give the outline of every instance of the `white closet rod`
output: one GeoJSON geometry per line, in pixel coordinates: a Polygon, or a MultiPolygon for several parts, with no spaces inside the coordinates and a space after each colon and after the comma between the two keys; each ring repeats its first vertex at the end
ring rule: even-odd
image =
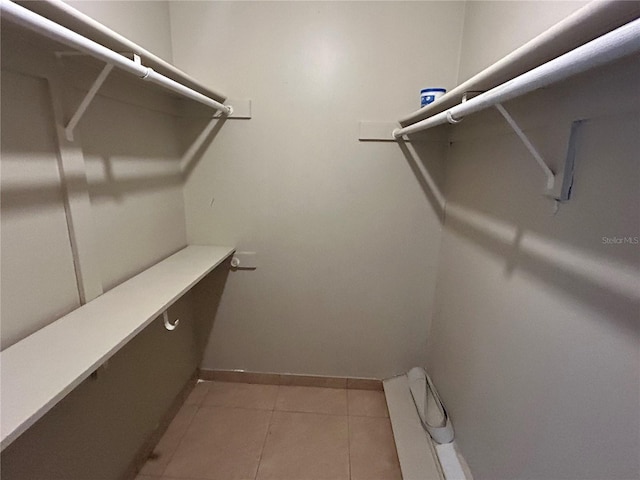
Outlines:
{"type": "Polygon", "coordinates": [[[474,98],[433,116],[403,128],[393,130],[393,137],[397,139],[404,135],[413,133],[446,123],[458,123],[465,116],[504,102],[586,71],[635,53],[640,50],[640,19],[637,19],[573,50],[502,84],[474,98]]]}
{"type": "Polygon", "coordinates": [[[232,108],[214,100],[194,90],[158,73],[136,61],[127,58],[95,42],[8,0],[1,0],[1,6],[2,17],[35,32],[104,61],[147,81],[160,85],[167,89],[227,114],[232,113],[232,108]]]}

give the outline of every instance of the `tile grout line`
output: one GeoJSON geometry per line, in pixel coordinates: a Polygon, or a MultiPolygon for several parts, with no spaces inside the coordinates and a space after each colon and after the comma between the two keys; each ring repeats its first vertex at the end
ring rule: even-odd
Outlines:
{"type": "Polygon", "coordinates": [[[259,476],[259,471],[268,439],[274,416],[276,412],[302,414],[315,416],[320,415],[336,417],[346,417],[348,438],[347,439],[348,469],[348,479],[352,480],[353,476],[350,446],[351,446],[350,418],[368,418],[389,419],[389,416],[384,416],[356,414],[355,415],[350,412],[350,395],[348,389],[344,389],[346,400],[346,413],[340,414],[309,411],[289,410],[277,410],[278,401],[282,389],[277,385],[278,389],[272,406],[268,408],[245,407],[241,407],[233,405],[205,405],[206,397],[211,393],[211,389],[207,387],[207,391],[200,401],[194,404],[196,411],[188,423],[175,448],[168,457],[167,464],[163,467],[161,475],[165,475],[166,469],[180,447],[188,430],[193,423],[196,415],[203,409],[214,408],[226,408],[243,410],[266,411],[270,412],[267,427],[258,460],[256,472],[252,480],[257,480],[259,476]]]}
{"type": "Polygon", "coordinates": [[[347,441],[348,463],[348,476],[349,480],[352,480],[351,452],[350,450],[351,442],[350,421],[350,417],[349,404],[350,406],[348,389],[346,393],[347,397],[347,428],[348,436],[347,441]]]}
{"type": "Polygon", "coordinates": [[[204,404],[199,407],[202,408],[224,408],[237,410],[241,410],[264,411],[270,411],[275,410],[272,408],[268,408],[248,407],[244,406],[222,405],[211,405],[213,404],[205,405],[204,404]]]}
{"type": "Polygon", "coordinates": [[[266,408],[250,407],[227,405],[207,405],[203,404],[198,408],[223,408],[243,410],[247,410],[270,411],[288,413],[295,413],[319,415],[335,416],[340,417],[345,416],[349,416],[363,418],[390,418],[386,415],[357,414],[343,413],[334,413],[300,410],[288,410],[273,408],[266,408]]]}
{"type": "Polygon", "coordinates": [[[388,416],[376,415],[355,414],[349,414],[348,416],[352,417],[363,418],[383,418],[387,419],[389,418],[388,416]]]}
{"type": "Polygon", "coordinates": [[[270,411],[269,421],[267,427],[265,435],[259,457],[255,475],[253,480],[257,480],[262,459],[265,448],[268,438],[272,422],[276,404],[280,389],[280,386],[278,386],[278,392],[275,398],[272,409],[270,411]]]}
{"type": "Polygon", "coordinates": [[[275,409],[273,410],[277,412],[288,413],[306,414],[313,415],[320,415],[336,417],[344,417],[349,415],[346,412],[345,414],[329,413],[313,411],[309,411],[289,410],[281,410],[275,409]]]}
{"type": "MultiPolygon", "coordinates": [[[[350,428],[350,422],[351,418],[357,418],[384,419],[389,420],[389,416],[383,416],[360,414],[353,414],[350,410],[350,394],[348,390],[344,388],[346,400],[346,413],[341,414],[312,411],[286,410],[278,410],[278,401],[282,390],[278,384],[275,398],[271,406],[266,408],[251,407],[230,405],[205,405],[205,401],[208,395],[211,394],[211,389],[207,387],[207,391],[200,402],[193,404],[196,408],[196,412],[189,422],[176,447],[168,459],[168,463],[163,467],[161,475],[165,475],[168,464],[171,462],[183,441],[187,431],[194,421],[196,414],[203,409],[214,408],[229,408],[235,410],[248,410],[269,412],[268,423],[263,442],[259,454],[256,471],[252,479],[256,480],[260,478],[259,471],[269,437],[270,429],[273,424],[274,417],[276,412],[318,416],[345,417],[347,422],[347,433],[348,475],[347,480],[353,480],[352,462],[351,453],[351,440],[352,434],[350,428]]],[[[205,480],[202,478],[188,477],[178,477],[182,480],[205,480]]],[[[397,462],[397,451],[394,444],[396,460],[397,462]]],[[[165,477],[158,477],[159,480],[165,477]]]]}
{"type": "MultiPolygon", "coordinates": [[[[193,415],[189,421],[180,438],[175,447],[169,456],[167,462],[164,466],[160,478],[165,477],[165,472],[171,461],[175,455],[183,441],[190,427],[201,408],[204,401],[204,399],[209,392],[209,388],[207,388],[207,392],[202,398],[195,406],[197,407],[193,415]]],[[[186,405],[184,403],[181,409],[186,405]]]]}

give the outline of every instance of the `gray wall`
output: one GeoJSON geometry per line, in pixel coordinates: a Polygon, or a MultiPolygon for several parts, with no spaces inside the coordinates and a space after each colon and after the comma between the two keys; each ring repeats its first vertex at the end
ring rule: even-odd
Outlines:
{"type": "MultiPolygon", "coordinates": [[[[124,99],[117,84],[108,85],[79,129],[89,179],[100,279],[106,290],[189,242],[230,244],[260,253],[260,267],[254,272],[232,272],[222,296],[223,277],[205,288],[214,303],[200,305],[175,343],[156,321],[118,355],[103,376],[82,385],[3,454],[3,475],[49,479],[42,471],[55,471],[59,478],[116,478],[194,369],[215,315],[203,367],[316,374],[385,377],[425,362],[453,418],[459,442],[476,478],[630,478],[638,476],[638,335],[638,245],[603,243],[603,237],[640,237],[638,210],[638,66],[627,63],[510,103],[509,108],[555,168],[565,154],[570,121],[589,118],[580,134],[574,197],[554,215],[552,202],[540,195],[544,183],[537,166],[494,111],[471,116],[455,128],[449,149],[444,129],[403,150],[394,144],[358,143],[357,121],[397,118],[415,109],[420,87],[455,85],[579,7],[581,3],[467,3],[441,2],[272,2],[146,2],[88,3],[80,7],[165,58],[170,25],[176,65],[233,97],[253,99],[253,120],[227,120],[189,176],[182,197],[177,162],[205,121],[201,118],[176,123],[162,102],[135,89],[124,99]],[[429,184],[441,185],[445,156],[447,209],[441,233],[441,207],[429,184]],[[161,376],[167,359],[158,345],[174,348],[181,359],[171,375],[161,376]],[[148,9],[136,19],[160,19],[152,26],[131,29],[129,9],[148,9]],[[117,408],[122,400],[137,407],[123,415],[117,408]],[[111,459],[88,464],[100,450],[111,459]]],[[[37,73],[8,63],[16,52],[2,52],[2,347],[6,347],[78,305],[61,194],[47,87],[37,73]]],[[[68,107],[78,104],[79,92],[72,89],[68,107]]],[[[26,51],[20,62],[37,59],[26,51]]]]}
{"type": "Polygon", "coordinates": [[[170,28],[169,2],[162,0],[147,0],[143,1],[121,0],[98,1],[94,0],[66,0],[68,4],[124,36],[168,62],[172,62],[172,40],[169,32],[170,28]]]}
{"type": "MultiPolygon", "coordinates": [[[[541,195],[545,183],[539,168],[497,112],[491,110],[468,118],[453,129],[446,174],[446,214],[436,293],[437,305],[431,333],[427,365],[452,416],[460,446],[476,479],[553,478],[637,478],[639,474],[640,428],[639,421],[640,357],[638,349],[640,300],[638,295],[640,251],[637,244],[605,244],[603,237],[632,237],[632,241],[640,237],[638,139],[640,70],[636,61],[588,74],[505,105],[554,169],[560,169],[567,147],[570,122],[577,119],[588,119],[579,135],[573,198],[554,215],[552,202],[541,195]]],[[[467,2],[459,78],[467,78],[574,10],[581,2],[467,2]]]]}
{"type": "MultiPolygon", "coordinates": [[[[435,283],[435,268],[440,235],[440,216],[397,145],[358,142],[358,121],[392,119],[418,107],[420,87],[455,85],[463,3],[451,2],[171,2],[171,18],[175,65],[226,92],[230,98],[251,98],[254,116],[250,121],[228,120],[188,179],[185,190],[188,237],[192,243],[236,244],[239,250],[257,251],[261,260],[258,270],[231,273],[203,364],[204,368],[243,369],[252,371],[385,378],[424,361],[435,283]]],[[[446,141],[423,146],[426,161],[437,162],[444,156],[446,141]]]]}
{"type": "Polygon", "coordinates": [[[176,117],[105,98],[98,98],[84,118],[80,130],[87,173],[103,289],[107,290],[138,273],[185,246],[187,242],[183,190],[183,179],[179,161],[182,152],[178,138],[176,117]]]}
{"type": "Polygon", "coordinates": [[[49,92],[46,80],[2,70],[1,111],[1,212],[0,219],[2,300],[1,307],[1,336],[3,349],[79,306],[79,301],[56,156],[56,144],[49,92]]]}
{"type": "MultiPolygon", "coordinates": [[[[58,163],[59,148],[55,130],[52,96],[48,79],[58,77],[53,55],[17,36],[11,27],[3,30],[2,57],[2,285],[2,347],[5,348],[78,306],[79,301],[58,163]]],[[[84,159],[90,202],[90,218],[80,218],[85,224],[75,226],[81,231],[91,230],[91,251],[95,253],[97,283],[106,291],[185,246],[187,242],[180,165],[182,150],[177,130],[177,119],[171,115],[173,101],[153,93],[141,94],[139,85],[120,74],[113,73],[90,106],[75,132],[78,147],[84,159]]],[[[66,87],[61,98],[56,98],[69,120],[99,70],[79,63],[74,59],[65,59],[61,78],[66,87]]],[[[75,153],[63,147],[66,156],[75,153]]]]}
{"type": "Polygon", "coordinates": [[[638,478],[640,442],[639,403],[639,259],[640,218],[638,214],[640,174],[638,161],[640,122],[640,69],[637,61],[628,61],[505,104],[547,160],[556,166],[566,153],[570,122],[576,119],[588,119],[578,137],[573,197],[554,214],[552,201],[541,195],[545,183],[540,169],[497,112],[489,111],[469,117],[453,131],[446,181],[447,206],[436,297],[437,306],[431,333],[428,367],[451,415],[459,444],[476,479],[571,478],[575,479],[638,478]],[[632,243],[608,244],[605,238],[630,237],[632,243]]]}
{"type": "MultiPolygon", "coordinates": [[[[19,438],[2,452],[2,478],[20,480],[118,479],[124,475],[134,458],[198,367],[211,324],[228,265],[223,266],[208,282],[204,295],[183,297],[170,311],[182,321],[175,332],[165,330],[161,319],[156,320],[111,359],[107,369],[100,369],[97,379],[87,379],[19,438]],[[201,300],[208,308],[196,308],[201,300]]],[[[1,248],[2,278],[2,349],[7,347],[80,305],[58,166],[58,146],[53,115],[52,98],[47,79],[56,77],[53,56],[17,37],[3,23],[2,36],[1,248]]],[[[182,150],[172,101],[135,85],[121,74],[112,73],[75,132],[85,163],[91,212],[84,230],[92,229],[97,280],[105,291],[187,245],[180,165],[182,150]]],[[[62,101],[68,119],[99,70],[78,64],[77,59],[65,59],[65,97],[62,101]]],[[[143,24],[153,18],[158,6],[152,2],[139,2],[134,19],[121,14],[124,3],[103,3],[99,8],[112,10],[112,17],[143,24]]],[[[147,25],[169,43],[168,23],[147,25]]]]}

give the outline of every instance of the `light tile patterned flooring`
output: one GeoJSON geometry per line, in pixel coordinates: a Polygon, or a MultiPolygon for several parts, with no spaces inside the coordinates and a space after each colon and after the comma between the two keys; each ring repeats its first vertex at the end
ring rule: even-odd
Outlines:
{"type": "Polygon", "coordinates": [[[216,382],[199,382],[156,447],[152,458],[147,461],[136,480],[402,480],[383,391],[335,389],[327,388],[216,382]]]}

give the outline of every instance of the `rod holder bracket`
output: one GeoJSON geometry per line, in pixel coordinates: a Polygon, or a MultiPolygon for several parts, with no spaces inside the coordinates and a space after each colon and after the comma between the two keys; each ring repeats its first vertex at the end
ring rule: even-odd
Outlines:
{"type": "Polygon", "coordinates": [[[448,123],[453,124],[457,124],[461,122],[462,122],[463,119],[462,118],[458,119],[453,118],[452,113],[449,109],[446,114],[446,116],[448,123]]]}

